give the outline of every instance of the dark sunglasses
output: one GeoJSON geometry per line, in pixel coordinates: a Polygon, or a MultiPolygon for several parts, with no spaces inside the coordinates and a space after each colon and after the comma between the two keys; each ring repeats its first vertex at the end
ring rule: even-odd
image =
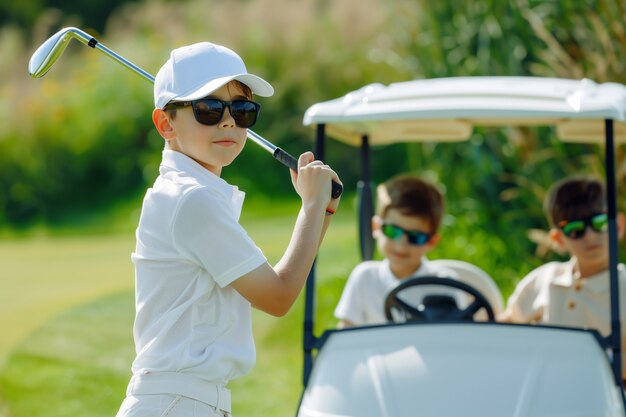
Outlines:
{"type": "Polygon", "coordinates": [[[393,224],[385,223],[381,226],[382,233],[388,238],[394,240],[399,240],[405,234],[409,243],[415,245],[421,246],[427,243],[433,235],[421,231],[415,230],[407,230],[399,226],[393,224]]]}
{"type": "Polygon", "coordinates": [[[204,98],[196,100],[183,102],[171,102],[166,105],[165,109],[172,107],[186,107],[191,105],[196,120],[201,124],[210,126],[218,124],[222,120],[225,108],[228,107],[231,115],[235,121],[237,127],[244,128],[252,127],[256,123],[260,108],[260,104],[250,100],[240,99],[229,101],[225,101],[214,98],[204,98]]]}
{"type": "Polygon", "coordinates": [[[608,228],[608,217],[607,213],[598,213],[585,218],[573,220],[564,220],[559,222],[558,226],[567,237],[574,239],[582,238],[585,234],[588,226],[598,233],[606,232],[608,228]]]}

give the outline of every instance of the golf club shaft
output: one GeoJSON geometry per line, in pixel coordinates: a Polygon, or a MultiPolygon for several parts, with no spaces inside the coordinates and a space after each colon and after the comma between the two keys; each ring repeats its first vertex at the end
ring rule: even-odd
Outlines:
{"type": "MultiPolygon", "coordinates": [[[[73,37],[86,45],[99,50],[117,62],[123,65],[153,83],[155,80],[153,76],[131,62],[127,60],[104,45],[98,42],[95,38],[80,30],[72,30],[73,37]]],[[[67,42],[71,39],[70,37],[67,42]]]]}
{"type": "MultiPolygon", "coordinates": [[[[271,153],[273,157],[284,165],[296,171],[298,162],[297,159],[287,152],[268,141],[253,131],[248,128],[247,137],[271,153]]],[[[343,188],[341,185],[333,180],[331,184],[332,186],[331,194],[332,198],[337,198],[342,194],[343,188]]]]}
{"type": "MultiPolygon", "coordinates": [[[[33,55],[29,64],[29,71],[33,77],[38,77],[43,76],[54,62],[62,53],[69,41],[74,38],[91,47],[99,50],[109,57],[127,68],[140,75],[154,84],[154,77],[150,74],[102,44],[82,30],[75,28],[65,28],[52,37],[37,50],[33,55]],[[46,51],[50,47],[49,53],[45,56],[43,63],[38,63],[35,68],[31,68],[33,59],[40,51],[43,47],[46,51]],[[39,65],[47,69],[40,70],[39,65]],[[59,43],[65,43],[61,45],[56,45],[59,43]]],[[[297,170],[297,160],[291,155],[262,137],[250,129],[247,129],[247,137],[260,146],[269,152],[280,162],[293,170],[297,170]]],[[[342,193],[343,189],[341,185],[333,180],[331,194],[332,198],[338,198],[342,193]]]]}

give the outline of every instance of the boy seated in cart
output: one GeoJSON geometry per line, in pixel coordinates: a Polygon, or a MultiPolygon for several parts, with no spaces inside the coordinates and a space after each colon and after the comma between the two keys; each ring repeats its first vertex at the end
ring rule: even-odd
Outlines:
{"type": "MultiPolygon", "coordinates": [[[[438,230],[444,210],[444,199],[442,194],[434,184],[412,175],[402,174],[390,179],[377,187],[377,213],[372,219],[372,230],[379,251],[385,258],[380,261],[365,261],[356,266],[350,275],[334,313],[339,320],[338,328],[364,325],[381,324],[387,322],[384,309],[386,295],[403,281],[412,277],[431,276],[457,278],[457,274],[452,270],[431,264],[425,255],[436,246],[440,238],[438,230]]],[[[409,295],[411,303],[420,303],[424,296],[432,291],[430,285],[413,289],[409,295]]],[[[463,294],[453,289],[445,288],[437,288],[437,294],[450,296],[458,305],[465,304],[463,294]]]]}
{"type": "MultiPolygon", "coordinates": [[[[549,236],[554,244],[570,255],[570,259],[564,262],[550,262],[535,269],[519,282],[508,300],[505,312],[499,317],[500,321],[518,323],[537,323],[560,326],[594,328],[604,337],[611,333],[609,261],[608,218],[604,184],[596,178],[576,176],[563,179],[552,186],[543,205],[551,228],[549,236]]],[[[618,267],[622,349],[626,344],[626,267],[620,263],[618,267]]],[[[623,212],[617,214],[618,238],[623,236],[625,224],[623,212]]]]}

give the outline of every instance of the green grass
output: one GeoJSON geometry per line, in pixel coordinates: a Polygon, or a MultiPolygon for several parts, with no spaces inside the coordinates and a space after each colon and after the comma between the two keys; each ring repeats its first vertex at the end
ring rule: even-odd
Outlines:
{"type": "MultiPolygon", "coordinates": [[[[64,416],[110,416],[115,414],[123,398],[133,356],[132,323],[134,313],[132,264],[129,257],[134,245],[133,230],[116,230],[114,234],[57,233],[9,239],[0,242],[0,262],[7,273],[2,273],[0,301],[3,335],[0,344],[0,363],[4,365],[0,378],[0,396],[4,401],[0,413],[11,417],[64,416]]],[[[248,376],[232,382],[234,415],[260,415],[293,416],[300,396],[302,375],[301,330],[303,306],[301,297],[289,314],[282,318],[276,318],[254,311],[254,330],[257,347],[257,365],[248,376]]],[[[321,311],[319,329],[335,326],[332,313],[345,279],[358,260],[350,199],[345,200],[343,209],[336,216],[319,253],[318,307],[321,311]]],[[[297,207],[292,204],[274,204],[258,203],[242,217],[242,222],[271,262],[278,260],[288,242],[297,207]]]]}
{"type": "Polygon", "coordinates": [[[0,276],[0,326],[2,333],[0,340],[0,367],[8,350],[43,323],[74,305],[91,301],[108,294],[132,288],[134,284],[130,254],[134,246],[133,232],[121,234],[90,236],[65,236],[53,237],[37,235],[29,238],[2,240],[0,244],[0,264],[3,268],[0,276]]]}
{"type": "MultiPolygon", "coordinates": [[[[134,214],[115,213],[111,233],[104,233],[105,217],[89,226],[67,227],[5,238],[0,243],[0,264],[4,270],[0,277],[0,327],[3,331],[0,346],[0,417],[113,416],[123,399],[133,357],[132,324],[134,311],[133,296],[133,272],[130,254],[134,247],[134,214]]],[[[291,416],[295,414],[302,386],[302,332],[303,296],[284,318],[275,318],[254,310],[254,334],[257,347],[257,363],[251,374],[232,382],[234,416],[272,415],[276,417],[291,416]]],[[[359,260],[354,202],[352,196],[345,196],[318,255],[316,302],[316,335],[336,325],[332,313],[348,275],[359,260]]],[[[288,243],[298,207],[297,200],[288,201],[255,201],[245,207],[241,222],[272,263],[279,259],[288,243]]],[[[457,237],[469,234],[468,230],[456,228],[456,238],[448,235],[432,257],[462,258],[464,245],[456,245],[457,237]]],[[[488,260],[495,245],[475,246],[475,258],[488,260]]]]}
{"type": "Polygon", "coordinates": [[[53,417],[89,415],[94,416],[115,416],[115,411],[124,395],[124,386],[128,380],[128,369],[133,353],[132,339],[133,297],[131,290],[122,293],[101,298],[94,302],[69,310],[47,323],[22,342],[9,358],[1,378],[2,392],[12,416],[46,416],[53,417]]]}

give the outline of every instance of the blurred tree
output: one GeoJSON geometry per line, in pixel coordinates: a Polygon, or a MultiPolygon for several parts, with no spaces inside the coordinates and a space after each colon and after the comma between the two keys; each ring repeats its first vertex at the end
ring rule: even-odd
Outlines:
{"type": "MultiPolygon", "coordinates": [[[[562,2],[554,0],[478,1],[473,0],[455,1],[445,0],[436,2],[397,1],[392,7],[401,9],[390,29],[391,50],[403,57],[401,65],[413,74],[410,78],[493,75],[529,75],[578,79],[588,78],[598,82],[626,82],[626,4],[620,0],[562,2]]],[[[530,252],[531,246],[525,236],[530,228],[546,228],[541,206],[545,191],[555,180],[574,172],[603,173],[603,151],[596,146],[565,144],[559,141],[551,130],[545,129],[511,129],[497,134],[486,130],[477,131],[473,140],[481,148],[471,147],[425,144],[408,144],[409,169],[418,172],[426,167],[439,173],[439,180],[445,184],[451,201],[461,201],[450,206],[452,214],[459,215],[466,210],[464,196],[477,195],[474,213],[480,227],[493,232],[507,230],[512,241],[529,243],[522,246],[530,252]],[[447,167],[460,167],[454,171],[447,167]]],[[[623,189],[625,176],[623,153],[620,148],[617,174],[623,189]]],[[[540,240],[544,235],[532,233],[533,240],[540,240]]]]}
{"type": "MultiPolygon", "coordinates": [[[[73,22],[70,13],[85,21],[79,7],[115,7],[98,39],[154,75],[175,46],[207,39],[233,48],[244,57],[249,70],[264,76],[276,87],[275,97],[260,100],[263,114],[255,130],[294,155],[311,148],[313,132],[301,124],[303,112],[313,103],[334,98],[370,83],[388,83],[418,78],[469,75],[530,75],[591,78],[599,82],[625,80],[626,30],[622,0],[564,2],[553,0],[471,0],[430,2],[425,0],[254,0],[193,0],[178,2],[159,0],[98,2],[81,5],[55,0],[65,11],[40,14],[32,32],[32,46],[18,30],[0,30],[1,77],[8,81],[0,86],[0,116],[5,130],[0,134],[0,224],[56,219],[63,214],[130,195],[145,187],[155,175],[162,144],[150,126],[151,85],[83,46],[70,47],[45,79],[35,82],[25,76],[26,49],[32,50],[60,25],[73,22]],[[240,24],[233,28],[233,15],[240,24]]],[[[488,130],[478,130],[468,146],[425,144],[398,145],[375,150],[375,181],[381,181],[399,170],[428,171],[446,186],[455,220],[494,231],[515,227],[515,240],[526,242],[526,228],[544,225],[539,203],[543,190],[556,179],[574,170],[600,171],[599,149],[561,144],[549,129],[518,129],[496,134],[488,130]],[[508,217],[500,217],[505,208],[508,217]]],[[[251,144],[224,174],[227,179],[262,194],[291,197],[289,177],[282,166],[251,144]]],[[[359,173],[358,151],[329,140],[328,159],[338,169],[349,193],[353,190],[359,173]]],[[[2,3],[1,15],[47,9],[53,0],[28,0],[2,3]]],[[[100,11],[103,22],[108,12],[100,11]]]]}
{"type": "Polygon", "coordinates": [[[55,9],[60,10],[65,19],[70,17],[79,21],[81,25],[99,32],[103,31],[107,20],[112,12],[122,4],[135,2],[138,0],[91,0],[87,1],[67,0],[21,0],[17,1],[8,1],[0,2],[0,25],[13,24],[25,29],[33,27],[37,21],[40,15],[48,9],[55,9]]]}

